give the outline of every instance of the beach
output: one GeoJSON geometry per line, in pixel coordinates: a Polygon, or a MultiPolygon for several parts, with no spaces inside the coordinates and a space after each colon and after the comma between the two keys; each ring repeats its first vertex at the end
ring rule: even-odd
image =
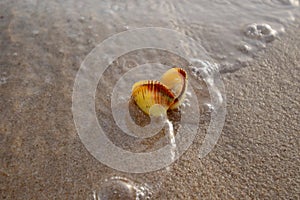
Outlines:
{"type": "Polygon", "coordinates": [[[224,74],[223,79],[226,87],[227,103],[227,114],[224,128],[217,145],[211,153],[202,160],[191,161],[188,156],[176,165],[173,176],[169,177],[166,183],[166,189],[172,188],[165,199],[196,199],[200,196],[204,199],[293,199],[299,198],[299,119],[300,98],[299,93],[299,61],[300,55],[298,50],[299,44],[299,34],[296,29],[290,32],[290,37],[275,42],[271,49],[263,53],[248,67],[230,74],[224,74]]]}
{"type": "MultiPolygon", "coordinates": [[[[300,194],[299,141],[300,125],[299,120],[300,102],[300,22],[296,19],[281,37],[272,42],[266,49],[260,51],[248,65],[238,70],[221,74],[226,91],[226,104],[227,114],[222,133],[215,147],[206,157],[199,159],[197,150],[203,138],[199,137],[183,155],[166,169],[143,174],[134,174],[119,172],[103,164],[93,157],[80,140],[73,120],[72,107],[72,95],[75,78],[82,62],[88,53],[101,41],[112,33],[107,29],[101,29],[101,24],[96,25],[95,30],[91,30],[85,22],[93,19],[88,18],[70,19],[65,15],[62,21],[59,16],[45,18],[34,18],[34,13],[29,16],[24,14],[29,7],[15,8],[16,2],[7,1],[5,7],[1,6],[0,27],[1,31],[0,75],[0,147],[0,199],[93,199],[93,195],[103,188],[103,182],[111,177],[125,177],[140,185],[146,184],[150,189],[152,199],[298,199],[300,194]],[[45,21],[50,28],[43,27],[45,21]],[[71,35],[78,30],[78,35],[71,35]],[[22,14],[20,18],[19,10],[22,14]]],[[[113,33],[123,31],[115,29],[113,33]]]]}

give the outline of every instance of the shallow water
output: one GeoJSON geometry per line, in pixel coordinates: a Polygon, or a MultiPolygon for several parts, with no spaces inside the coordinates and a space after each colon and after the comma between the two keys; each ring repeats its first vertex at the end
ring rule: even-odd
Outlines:
{"type": "MultiPolygon", "coordinates": [[[[84,1],[49,1],[27,0],[22,2],[12,1],[1,1],[1,26],[4,30],[1,34],[1,60],[9,59],[8,63],[1,63],[0,86],[5,87],[12,83],[15,92],[11,92],[12,107],[17,116],[27,116],[26,120],[15,127],[9,119],[2,119],[16,129],[22,130],[11,135],[7,133],[1,140],[7,144],[3,148],[5,155],[14,155],[17,159],[7,158],[13,166],[19,166],[16,170],[3,168],[3,174],[24,174],[29,177],[34,175],[51,189],[46,180],[56,184],[57,180],[51,180],[51,173],[39,174],[51,161],[47,147],[54,152],[53,159],[63,159],[53,163],[53,169],[60,168],[61,187],[69,183],[68,180],[78,180],[82,177],[76,177],[76,173],[65,168],[72,168],[68,162],[77,148],[84,149],[79,141],[75,147],[62,147],[61,136],[70,139],[78,137],[73,129],[72,117],[70,113],[71,95],[75,77],[78,69],[84,59],[93,48],[111,35],[136,28],[151,27],[162,27],[175,30],[192,38],[180,44],[177,40],[169,41],[168,35],[160,37],[161,43],[168,47],[176,46],[187,47],[192,51],[188,53],[188,61],[168,53],[135,51],[131,55],[120,57],[111,67],[115,66],[112,71],[106,70],[106,76],[99,81],[96,96],[96,109],[99,122],[105,125],[106,130],[111,131],[116,126],[113,122],[113,116],[109,115],[110,99],[115,84],[123,74],[138,65],[149,61],[161,63],[168,66],[175,65],[187,65],[191,63],[196,63],[203,58],[211,58],[217,69],[212,67],[207,70],[219,70],[223,73],[231,72],[246,66],[254,59],[258,51],[270,47],[272,42],[286,36],[285,30],[292,26],[295,19],[299,17],[299,0],[282,0],[222,1],[218,0],[210,1],[146,1],[142,2],[134,0],[124,1],[98,1],[94,0],[84,1]],[[37,101],[44,96],[57,99],[61,98],[60,104],[56,105],[50,101],[37,101]],[[28,112],[34,112],[35,108],[42,112],[42,116],[28,115],[28,112]],[[32,144],[41,144],[37,151],[32,153],[32,144]],[[15,75],[14,67],[6,66],[23,66],[17,70],[22,76],[15,75]],[[49,125],[49,130],[43,135],[28,134],[44,131],[49,125]],[[22,160],[29,157],[35,165],[31,167],[31,162],[22,160]],[[58,130],[67,133],[63,136],[57,133],[58,130]],[[65,161],[65,152],[70,152],[65,161]],[[24,130],[24,124],[29,124],[24,130]],[[32,118],[36,121],[32,125],[32,118]],[[102,102],[106,106],[100,106],[102,102]],[[52,133],[56,134],[52,139],[52,133]]],[[[137,198],[138,194],[145,199],[152,193],[159,191],[158,189],[143,188],[143,182],[148,181],[154,187],[158,187],[169,174],[168,169],[157,174],[162,177],[156,179],[140,178],[125,173],[120,176],[114,176],[119,172],[106,173],[100,170],[101,180],[95,180],[99,185],[86,189],[88,193],[94,192],[94,199],[108,195],[114,195],[125,194],[124,188],[128,190],[132,198],[137,198]],[[115,186],[117,193],[112,193],[115,186]]],[[[174,146],[174,135],[160,142],[160,137],[153,143],[149,145],[149,141],[126,139],[117,132],[108,136],[117,146],[139,152],[157,149],[164,145],[169,143],[174,146]]],[[[210,109],[214,108],[205,85],[202,81],[195,96],[199,97],[201,106],[207,105],[210,109]]],[[[139,73],[129,81],[134,82],[148,74],[150,79],[154,78],[159,75],[150,71],[139,73]]],[[[210,115],[196,123],[203,124],[203,129],[207,128],[210,115]]],[[[150,37],[148,43],[159,43],[155,37],[150,37]]],[[[58,191],[48,191],[46,196],[51,199],[51,194],[62,192],[58,191]]],[[[170,155],[173,161],[175,152],[171,150],[170,155]]],[[[120,83],[120,87],[131,86],[124,83],[120,83]]],[[[77,188],[84,188],[83,184],[78,183],[77,188]]],[[[204,131],[199,140],[204,141],[204,131]]],[[[4,109],[5,116],[11,111],[4,109]]],[[[198,71],[191,69],[190,74],[198,71]]],[[[99,162],[87,160],[95,164],[99,162]]],[[[121,45],[116,41],[115,46],[121,45]]],[[[114,47],[110,50],[114,53],[114,47]]]]}
{"type": "MultiPolygon", "coordinates": [[[[59,34],[68,40],[72,40],[78,49],[85,50],[85,43],[89,43],[95,45],[111,35],[119,32],[136,28],[147,27],[163,27],[172,29],[184,33],[195,40],[188,45],[194,48],[198,46],[203,46],[212,58],[214,58],[221,66],[221,71],[231,71],[245,66],[247,61],[251,60],[256,54],[256,52],[267,47],[269,43],[279,38],[299,14],[299,0],[271,0],[263,1],[259,0],[245,1],[221,1],[217,0],[211,1],[206,0],[198,1],[148,1],[142,3],[138,1],[132,0],[124,2],[118,1],[103,1],[99,2],[94,0],[74,3],[73,1],[49,2],[29,0],[13,6],[13,17],[9,29],[11,38],[16,38],[28,35],[27,40],[31,40],[38,35],[46,35],[51,34],[51,29],[55,28],[61,30],[59,34]]],[[[63,48],[58,51],[64,51],[63,48]]]]}

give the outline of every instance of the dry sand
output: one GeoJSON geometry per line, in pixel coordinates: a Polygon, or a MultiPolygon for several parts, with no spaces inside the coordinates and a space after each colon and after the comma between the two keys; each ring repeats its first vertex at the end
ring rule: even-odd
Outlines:
{"type": "MultiPolygon", "coordinates": [[[[197,157],[197,145],[201,144],[200,139],[176,162],[169,169],[142,175],[130,175],[117,172],[103,165],[91,156],[80,141],[73,122],[71,109],[72,99],[72,89],[76,73],[85,55],[94,47],[87,39],[89,35],[69,39],[57,28],[39,31],[24,29],[24,32],[14,32],[17,26],[21,26],[23,20],[12,20],[15,13],[2,9],[0,22],[1,34],[0,73],[1,77],[0,94],[0,146],[0,199],[86,199],[92,192],[101,189],[101,181],[114,175],[120,175],[138,182],[147,182],[150,186],[160,182],[160,190],[154,190],[154,199],[300,199],[300,176],[299,141],[300,125],[299,121],[300,101],[300,23],[289,30],[281,40],[276,40],[266,52],[261,52],[258,58],[247,67],[233,73],[224,74],[223,79],[227,95],[227,113],[225,126],[217,145],[209,155],[200,161],[197,157]],[[75,43],[78,48],[74,48],[75,43]]],[[[23,23],[38,24],[35,20],[23,23]]]]}

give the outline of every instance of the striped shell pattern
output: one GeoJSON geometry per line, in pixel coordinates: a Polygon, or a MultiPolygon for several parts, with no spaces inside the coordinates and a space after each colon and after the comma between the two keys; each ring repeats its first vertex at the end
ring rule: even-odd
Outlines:
{"type": "Polygon", "coordinates": [[[165,113],[169,109],[173,109],[178,108],[183,101],[184,100],[188,82],[187,73],[181,68],[172,68],[163,74],[160,81],[152,80],[143,80],[135,83],[132,88],[132,98],[141,110],[147,114],[150,115],[158,116],[165,113]],[[159,108],[161,109],[157,109],[157,105],[159,108]]]}

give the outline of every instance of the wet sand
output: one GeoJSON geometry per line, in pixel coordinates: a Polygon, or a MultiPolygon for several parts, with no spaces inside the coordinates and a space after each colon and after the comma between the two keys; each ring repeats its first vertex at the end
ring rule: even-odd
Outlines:
{"type": "Polygon", "coordinates": [[[198,199],[199,195],[202,199],[298,199],[300,194],[299,141],[300,125],[299,121],[300,103],[300,48],[299,25],[293,30],[288,31],[288,37],[284,37],[281,41],[276,41],[269,50],[260,53],[259,57],[247,67],[231,74],[224,74],[223,79],[226,87],[227,101],[227,114],[224,128],[217,145],[211,153],[202,160],[197,160],[192,152],[186,154],[174,167],[174,171],[165,183],[166,199],[198,199]],[[195,159],[190,160],[191,156],[195,159]]]}
{"type": "MultiPolygon", "coordinates": [[[[61,24],[50,26],[56,21],[54,16],[49,23],[50,29],[43,29],[37,18],[29,22],[26,17],[15,19],[16,14],[9,9],[1,11],[0,96],[0,146],[0,199],[85,199],[100,188],[103,180],[115,175],[127,177],[133,181],[153,185],[160,181],[160,189],[153,189],[153,199],[298,199],[300,194],[299,139],[300,81],[299,77],[300,55],[300,34],[299,23],[287,31],[281,40],[275,40],[265,52],[260,52],[259,57],[247,67],[233,73],[223,74],[223,80],[226,87],[227,103],[227,114],[223,133],[213,151],[203,159],[199,160],[197,156],[197,148],[201,143],[201,139],[197,140],[186,153],[167,170],[140,175],[133,175],[117,172],[103,165],[89,154],[79,139],[74,124],[71,111],[72,101],[72,90],[76,73],[83,59],[96,43],[98,37],[93,37],[87,26],[73,19],[56,22],[61,24]],[[66,32],[73,28],[85,34],[67,38],[66,32]],[[72,22],[74,26],[62,26],[72,22]]],[[[97,31],[103,36],[110,35],[99,27],[97,31]]]]}

